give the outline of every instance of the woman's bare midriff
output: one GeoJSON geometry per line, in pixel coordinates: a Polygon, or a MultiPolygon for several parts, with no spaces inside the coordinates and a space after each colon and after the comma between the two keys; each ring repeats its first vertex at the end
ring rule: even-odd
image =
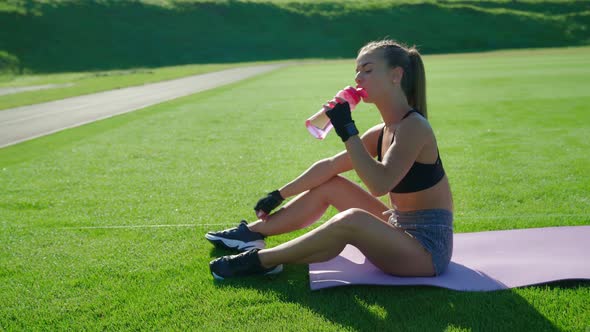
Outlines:
{"type": "Polygon", "coordinates": [[[453,202],[449,183],[446,175],[434,186],[424,190],[412,193],[405,193],[401,194],[397,193],[390,193],[390,199],[393,208],[399,211],[408,211],[432,209],[445,209],[453,212],[453,202]]]}

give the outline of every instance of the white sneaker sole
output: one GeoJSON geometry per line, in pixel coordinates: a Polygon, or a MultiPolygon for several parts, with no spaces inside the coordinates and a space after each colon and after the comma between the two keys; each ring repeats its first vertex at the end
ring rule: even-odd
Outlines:
{"type": "MultiPolygon", "coordinates": [[[[282,265],[278,265],[273,269],[263,274],[264,275],[274,275],[282,272],[283,270],[283,265],[281,264],[282,265]]],[[[211,272],[215,280],[224,280],[226,279],[218,275],[213,272],[211,272]]]]}
{"type": "Polygon", "coordinates": [[[208,241],[221,242],[227,247],[232,249],[236,249],[240,251],[247,251],[254,248],[263,249],[266,247],[264,240],[259,240],[248,242],[238,240],[234,240],[223,238],[208,234],[204,235],[208,241]]]}

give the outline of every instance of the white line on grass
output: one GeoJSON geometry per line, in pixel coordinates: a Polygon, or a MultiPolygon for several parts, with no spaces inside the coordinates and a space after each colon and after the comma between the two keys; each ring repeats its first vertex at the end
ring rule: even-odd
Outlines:
{"type": "MultiPolygon", "coordinates": [[[[227,226],[235,226],[235,223],[208,223],[206,224],[167,224],[145,225],[115,225],[93,226],[67,227],[60,228],[62,229],[78,230],[91,229],[124,229],[147,228],[170,228],[193,227],[227,226]]],[[[520,219],[527,218],[525,219],[540,218],[544,219],[551,218],[556,218],[575,217],[586,218],[590,217],[590,214],[525,214],[527,215],[481,216],[457,216],[456,219],[463,220],[478,219],[476,220],[507,219],[520,219]]]]}
{"type": "Polygon", "coordinates": [[[231,225],[229,224],[163,224],[159,225],[115,225],[95,226],[91,226],[69,227],[64,227],[60,229],[121,229],[144,228],[171,228],[186,227],[209,226],[216,226],[231,225]]]}
{"type": "Polygon", "coordinates": [[[468,216],[456,215],[455,219],[464,220],[475,219],[480,220],[485,219],[483,220],[498,219],[518,219],[549,218],[553,218],[576,217],[590,217],[590,214],[526,214],[522,215],[509,215],[487,216],[468,216]]]}

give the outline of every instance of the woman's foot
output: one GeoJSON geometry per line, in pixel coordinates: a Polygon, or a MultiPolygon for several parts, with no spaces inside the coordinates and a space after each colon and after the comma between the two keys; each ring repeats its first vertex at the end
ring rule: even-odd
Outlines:
{"type": "Polygon", "coordinates": [[[267,268],[263,267],[258,256],[258,249],[250,249],[252,250],[235,255],[221,257],[211,261],[210,264],[210,270],[214,278],[218,280],[222,280],[226,278],[255,275],[272,275],[280,273],[283,269],[282,265],[267,268]]]}
{"type": "Polygon", "coordinates": [[[263,249],[266,247],[264,238],[266,237],[260,233],[251,231],[248,227],[246,221],[242,220],[238,226],[233,228],[216,232],[208,232],[205,237],[208,240],[216,246],[221,248],[237,250],[241,252],[255,248],[259,249],[263,249]]]}

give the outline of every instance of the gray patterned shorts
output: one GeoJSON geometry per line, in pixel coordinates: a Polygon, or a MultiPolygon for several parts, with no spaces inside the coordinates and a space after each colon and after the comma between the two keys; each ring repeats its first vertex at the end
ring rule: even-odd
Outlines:
{"type": "Polygon", "coordinates": [[[447,268],[451,259],[453,248],[453,213],[444,209],[428,209],[405,212],[392,210],[386,212],[391,214],[389,221],[394,227],[398,227],[402,229],[408,234],[418,240],[429,253],[431,253],[435,272],[437,276],[443,273],[447,268]]]}

